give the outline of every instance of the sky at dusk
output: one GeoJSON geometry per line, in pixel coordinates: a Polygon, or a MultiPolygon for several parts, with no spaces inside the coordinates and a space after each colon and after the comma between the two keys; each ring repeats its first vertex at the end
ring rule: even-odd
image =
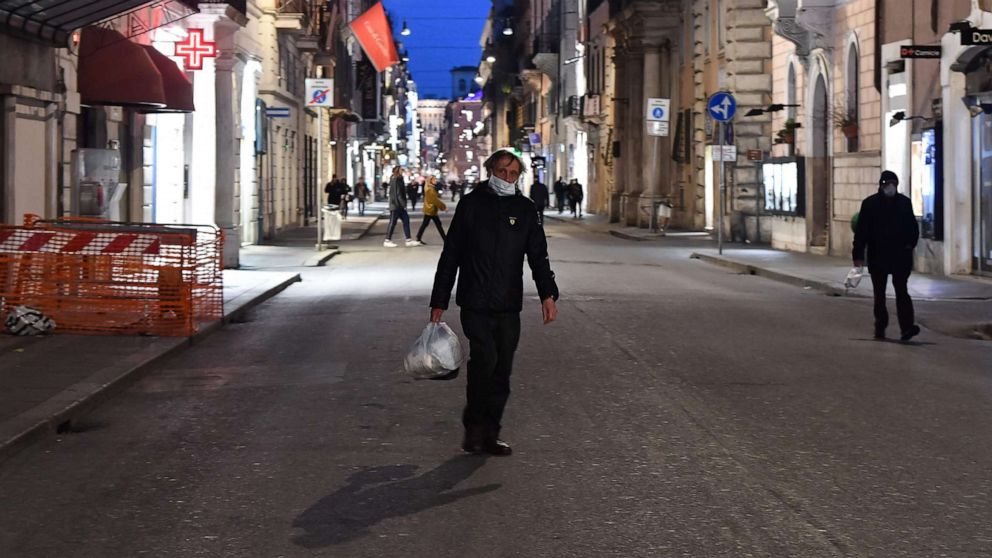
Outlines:
{"type": "Polygon", "coordinates": [[[478,66],[481,53],[479,41],[485,21],[492,4],[491,0],[384,0],[383,4],[390,14],[396,29],[395,36],[409,52],[409,65],[421,96],[432,95],[447,99],[451,94],[451,81],[449,71],[452,67],[465,65],[478,66]],[[399,35],[404,19],[412,32],[410,36],[404,37],[399,35]]]}

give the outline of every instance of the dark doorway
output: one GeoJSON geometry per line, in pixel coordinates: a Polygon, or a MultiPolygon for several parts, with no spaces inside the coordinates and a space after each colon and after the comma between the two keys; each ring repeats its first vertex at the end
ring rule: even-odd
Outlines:
{"type": "Polygon", "coordinates": [[[807,228],[810,246],[827,247],[829,235],[829,213],[831,174],[828,143],[830,138],[829,113],[827,99],[827,92],[824,78],[821,74],[815,83],[812,118],[812,140],[809,148],[810,158],[810,183],[811,189],[807,214],[807,228]]]}

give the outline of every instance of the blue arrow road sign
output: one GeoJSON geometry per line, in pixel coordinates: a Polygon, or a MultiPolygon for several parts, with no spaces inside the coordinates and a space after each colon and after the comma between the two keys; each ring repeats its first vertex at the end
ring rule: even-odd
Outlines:
{"type": "Polygon", "coordinates": [[[720,122],[732,121],[736,111],[736,99],[728,92],[719,92],[712,95],[709,100],[707,106],[707,110],[712,118],[720,122]]]}
{"type": "Polygon", "coordinates": [[[664,110],[660,107],[655,107],[652,112],[652,116],[657,120],[663,120],[664,114],[664,110]]]}
{"type": "Polygon", "coordinates": [[[286,118],[290,117],[290,107],[268,107],[266,110],[266,116],[272,118],[286,118]]]}

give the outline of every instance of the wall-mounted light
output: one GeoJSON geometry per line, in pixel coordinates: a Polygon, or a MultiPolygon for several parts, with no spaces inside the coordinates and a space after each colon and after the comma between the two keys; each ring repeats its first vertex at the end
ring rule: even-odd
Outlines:
{"type": "Polygon", "coordinates": [[[758,116],[767,113],[779,112],[780,111],[787,107],[793,108],[794,107],[798,107],[801,105],[795,104],[772,104],[767,107],[763,109],[751,109],[744,115],[748,117],[753,116],[758,116]]]}
{"type": "Polygon", "coordinates": [[[504,27],[502,33],[505,36],[512,36],[514,32],[511,26],[510,21],[509,19],[505,19],[504,22],[504,27]]]}
{"type": "Polygon", "coordinates": [[[893,127],[904,121],[915,120],[928,120],[928,118],[923,116],[907,116],[905,111],[896,111],[892,116],[889,122],[889,126],[893,127]]]}
{"type": "Polygon", "coordinates": [[[404,20],[402,29],[400,34],[403,36],[407,36],[411,35],[411,31],[408,26],[406,20],[404,20]]]}
{"type": "Polygon", "coordinates": [[[486,57],[486,62],[490,63],[491,64],[496,62],[496,57],[493,55],[491,54],[486,57]]]}
{"type": "Polygon", "coordinates": [[[484,83],[485,80],[484,79],[481,75],[477,75],[474,79],[475,82],[480,85],[484,83]]]}

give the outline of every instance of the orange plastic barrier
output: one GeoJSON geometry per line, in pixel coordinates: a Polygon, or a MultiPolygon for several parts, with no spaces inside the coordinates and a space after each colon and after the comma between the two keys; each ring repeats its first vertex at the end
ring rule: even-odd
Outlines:
{"type": "Polygon", "coordinates": [[[223,232],[213,226],[118,223],[80,219],[45,221],[26,215],[24,227],[0,225],[0,319],[18,305],[32,306],[56,321],[56,332],[98,334],[137,334],[167,336],[191,336],[201,324],[223,318],[223,232]]]}

